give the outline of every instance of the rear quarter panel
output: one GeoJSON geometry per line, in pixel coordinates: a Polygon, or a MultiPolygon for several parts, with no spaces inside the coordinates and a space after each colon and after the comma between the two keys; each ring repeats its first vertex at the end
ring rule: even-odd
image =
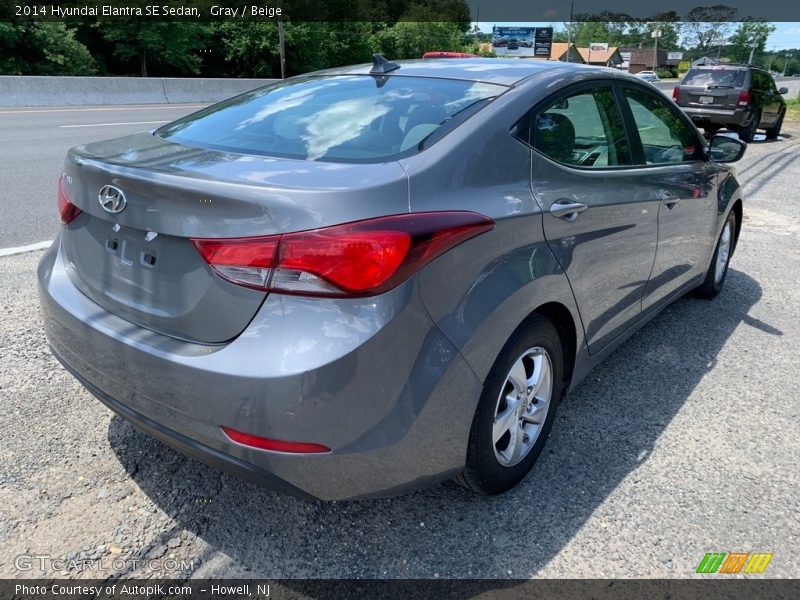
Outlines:
{"type": "Polygon", "coordinates": [[[572,315],[579,347],[583,336],[577,311],[567,279],[548,247],[543,234],[541,210],[533,197],[530,184],[531,149],[510,134],[510,129],[544,94],[522,85],[505,93],[489,106],[427,150],[402,162],[409,176],[410,204],[412,211],[452,210],[470,210],[489,216],[497,222],[494,229],[462,244],[432,262],[419,275],[421,297],[432,318],[463,355],[480,380],[484,380],[502,348],[521,323],[541,305],[551,302],[561,303],[572,315]]]}

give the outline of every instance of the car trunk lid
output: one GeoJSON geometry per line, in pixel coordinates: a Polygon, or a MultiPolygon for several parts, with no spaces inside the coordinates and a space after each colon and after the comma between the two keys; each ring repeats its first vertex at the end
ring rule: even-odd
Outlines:
{"type": "Polygon", "coordinates": [[[221,343],[236,337],[249,324],[267,293],[236,285],[217,276],[200,255],[191,240],[195,238],[224,238],[269,235],[305,230],[377,216],[408,212],[408,183],[403,169],[395,161],[377,164],[328,163],[237,154],[184,146],[145,133],[73,149],[67,160],[64,185],[68,198],[84,212],[63,228],[62,243],[71,280],[88,297],[111,312],[138,325],[178,338],[204,343],[221,343]],[[101,190],[124,193],[125,206],[114,214],[101,207],[101,190]]]}
{"type": "Polygon", "coordinates": [[[679,85],[678,105],[684,107],[722,109],[732,110],[737,107],[741,91],[745,85],[746,71],[742,69],[727,69],[708,68],[690,70],[679,85]]]}

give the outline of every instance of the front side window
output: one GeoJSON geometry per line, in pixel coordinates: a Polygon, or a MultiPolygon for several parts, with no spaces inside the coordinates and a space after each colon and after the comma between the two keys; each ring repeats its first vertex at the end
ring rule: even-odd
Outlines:
{"type": "Polygon", "coordinates": [[[504,86],[472,81],[398,76],[379,77],[365,76],[326,76],[280,82],[235,98],[160,128],[155,134],[177,143],[232,152],[313,160],[349,162],[378,162],[419,151],[424,141],[459,123],[506,90],[504,86]]]}
{"type": "Polygon", "coordinates": [[[537,114],[534,119],[533,136],[533,147],[558,162],[580,167],[597,168],[632,164],[622,119],[610,87],[599,87],[582,91],[558,100],[537,114]]]}
{"type": "Polygon", "coordinates": [[[665,99],[658,98],[639,89],[625,88],[624,93],[629,103],[642,145],[646,164],[668,164],[694,160],[698,159],[702,150],[695,133],[675,112],[665,99]]]}

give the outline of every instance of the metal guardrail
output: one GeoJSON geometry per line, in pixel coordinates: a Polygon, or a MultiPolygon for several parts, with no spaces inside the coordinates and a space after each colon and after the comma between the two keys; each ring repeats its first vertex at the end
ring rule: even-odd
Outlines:
{"type": "Polygon", "coordinates": [[[0,76],[0,106],[13,107],[137,104],[205,103],[216,102],[270,83],[276,79],[168,78],[104,77],[52,77],[30,76],[0,76]]]}

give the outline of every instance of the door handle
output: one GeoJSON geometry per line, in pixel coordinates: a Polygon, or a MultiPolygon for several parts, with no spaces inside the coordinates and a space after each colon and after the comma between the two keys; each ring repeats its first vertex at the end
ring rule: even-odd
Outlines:
{"type": "Polygon", "coordinates": [[[679,203],[681,199],[680,197],[673,193],[662,189],[661,194],[661,199],[668,208],[671,209],[679,203]]]}
{"type": "Polygon", "coordinates": [[[575,221],[579,215],[579,214],[588,209],[588,206],[582,203],[572,201],[565,199],[560,199],[552,204],[549,210],[550,214],[558,218],[571,222],[575,221]]]}

